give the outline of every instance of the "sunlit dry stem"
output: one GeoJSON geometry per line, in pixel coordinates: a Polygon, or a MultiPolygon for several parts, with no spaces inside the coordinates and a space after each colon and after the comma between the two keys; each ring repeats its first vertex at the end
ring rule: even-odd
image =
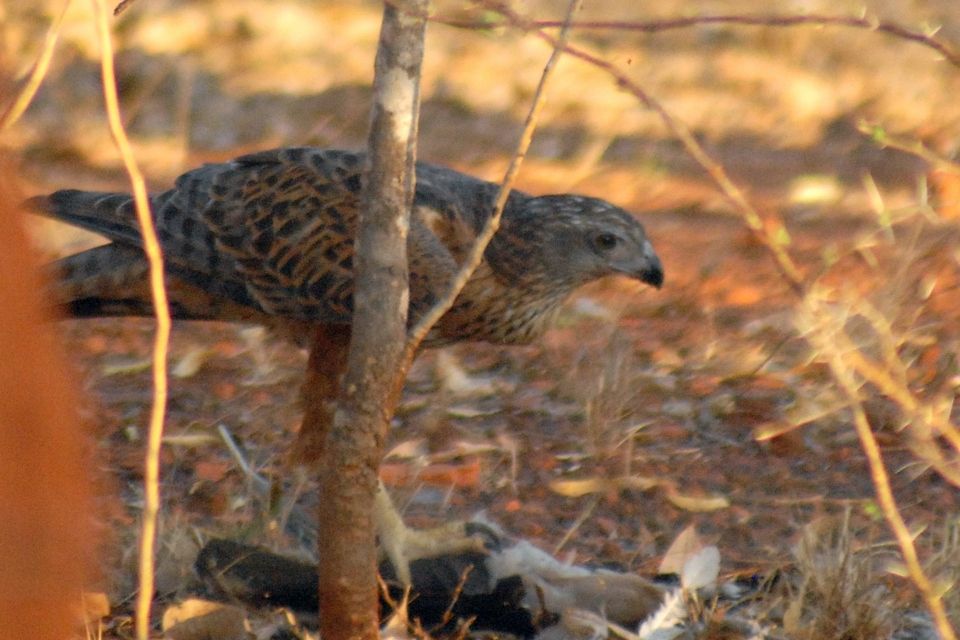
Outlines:
{"type": "Polygon", "coordinates": [[[812,300],[825,300],[823,291],[815,287],[808,293],[806,309],[810,319],[806,337],[812,344],[828,325],[833,328],[829,341],[822,339],[817,351],[841,354],[841,360],[850,370],[856,372],[863,380],[872,384],[884,395],[892,400],[912,423],[911,432],[916,436],[910,444],[911,449],[920,459],[929,464],[951,484],[960,487],[960,472],[955,454],[954,460],[947,460],[931,436],[932,432],[940,433],[956,454],[960,454],[960,432],[949,419],[931,412],[909,387],[904,366],[897,353],[889,322],[878,310],[860,297],[838,294],[829,296],[833,304],[841,303],[846,311],[840,318],[828,313],[821,304],[811,304],[812,300]],[[868,357],[845,330],[844,325],[852,313],[867,320],[880,340],[884,354],[884,362],[878,362],[868,357]]]}
{"type": "Polygon", "coordinates": [[[169,308],[164,282],[162,255],[151,215],[145,182],[134,157],[130,142],[122,125],[114,67],[114,56],[109,27],[109,15],[103,0],[91,0],[94,7],[101,52],[102,80],[109,127],[131,182],[138,221],[143,238],[143,248],[148,260],[150,285],[156,321],[152,366],[153,376],[153,395],[145,460],[144,499],[139,556],[139,581],[136,608],[136,632],[138,640],[146,640],[149,636],[150,608],[154,589],[154,554],[159,506],[159,456],[167,397],[167,355],[171,323],[169,308]]]}
{"type": "MultiPolygon", "coordinates": [[[[475,241],[446,293],[420,320],[409,332],[405,348],[407,360],[411,360],[417,348],[432,327],[452,306],[457,296],[482,260],[484,251],[499,227],[502,213],[532,139],[545,98],[545,89],[565,45],[569,30],[563,27],[555,40],[552,53],[543,70],[517,146],[500,187],[491,216],[475,241]]],[[[580,5],[580,0],[570,0],[564,21],[569,22],[580,5]]]]}
{"type": "Polygon", "coordinates": [[[48,69],[61,29],[64,18],[71,4],[71,0],[66,0],[63,8],[60,13],[51,24],[44,41],[42,50],[25,84],[17,94],[14,100],[0,118],[0,131],[4,131],[18,121],[33,99],[48,69]]]}
{"type": "Polygon", "coordinates": [[[863,406],[861,394],[862,382],[856,378],[857,374],[869,380],[863,371],[863,357],[843,328],[844,318],[834,318],[824,306],[825,298],[814,288],[804,299],[802,314],[807,324],[806,338],[819,353],[824,355],[833,376],[846,396],[853,415],[854,426],[870,468],[872,482],[882,512],[899,546],[910,577],[920,592],[942,638],[955,640],[956,636],[946,616],[941,599],[921,567],[912,536],[898,509],[880,449],[863,406]]]}
{"type": "Polygon", "coordinates": [[[886,520],[898,543],[910,577],[920,592],[933,619],[941,638],[945,640],[956,640],[956,635],[946,614],[941,597],[936,592],[933,585],[921,566],[911,533],[900,513],[895,500],[879,446],[873,433],[861,402],[856,384],[842,358],[839,354],[834,353],[830,360],[831,370],[851,402],[855,428],[868,461],[874,486],[879,504],[886,520]]]}
{"type": "MultiPolygon", "coordinates": [[[[886,369],[869,359],[851,344],[844,354],[847,365],[877,387],[882,393],[896,402],[908,417],[916,423],[932,427],[948,442],[955,452],[960,453],[960,433],[950,421],[934,415],[924,415],[922,404],[907,387],[895,381],[886,369]]],[[[960,470],[947,464],[936,448],[927,448],[921,458],[934,465],[938,472],[954,486],[960,487],[960,470]],[[935,458],[929,456],[936,453],[935,458]]]]}
{"type": "MultiPolygon", "coordinates": [[[[929,442],[931,429],[940,434],[956,453],[960,456],[960,431],[949,419],[924,410],[924,404],[909,387],[906,368],[897,351],[897,341],[893,335],[890,321],[873,305],[861,297],[848,295],[842,298],[847,307],[869,322],[881,345],[883,360],[878,362],[868,357],[841,328],[835,336],[833,349],[842,353],[845,363],[878,389],[883,394],[895,402],[914,424],[914,432],[921,426],[926,427],[924,440],[929,442]]],[[[928,462],[951,483],[960,488],[960,469],[945,460],[937,447],[931,443],[920,450],[914,443],[914,450],[924,461],[928,462]]],[[[842,326],[834,320],[827,320],[836,324],[842,326]]]]}

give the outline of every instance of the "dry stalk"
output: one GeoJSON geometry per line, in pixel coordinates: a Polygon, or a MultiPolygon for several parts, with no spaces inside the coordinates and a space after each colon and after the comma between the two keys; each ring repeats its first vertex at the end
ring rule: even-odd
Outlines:
{"type": "Polygon", "coordinates": [[[144,494],[144,507],[139,554],[139,583],[136,607],[136,632],[139,640],[148,640],[151,602],[154,589],[155,547],[160,499],[159,480],[159,459],[167,397],[167,358],[171,321],[164,279],[162,252],[153,223],[145,181],[135,159],[130,142],[122,123],[115,75],[113,47],[109,27],[109,15],[103,0],[92,0],[100,45],[103,90],[109,127],[131,182],[138,221],[143,238],[143,248],[149,263],[150,285],[157,327],[154,340],[152,365],[153,379],[153,396],[145,461],[144,494]]]}
{"type": "Polygon", "coordinates": [[[851,506],[847,505],[842,516],[835,518],[820,518],[805,527],[794,553],[801,580],[784,615],[784,628],[794,637],[810,640],[822,640],[828,638],[843,638],[847,640],[872,640],[890,637],[897,623],[898,613],[889,605],[893,595],[876,578],[878,547],[857,548],[851,528],[851,506]]]}
{"type": "Polygon", "coordinates": [[[855,375],[859,370],[849,358],[863,355],[844,330],[849,311],[839,308],[820,288],[813,288],[803,301],[802,316],[807,328],[806,337],[826,361],[835,379],[847,397],[853,416],[854,426],[869,465],[872,481],[881,510],[898,544],[910,577],[920,592],[942,638],[952,640],[957,637],[947,617],[941,597],[921,566],[912,535],[898,508],[879,446],[864,409],[861,391],[863,384],[855,375]]]}
{"type": "Polygon", "coordinates": [[[17,94],[14,100],[0,118],[0,132],[4,131],[17,122],[32,101],[49,68],[50,63],[61,29],[63,20],[71,4],[71,0],[66,0],[60,14],[53,20],[45,38],[41,52],[31,71],[29,76],[23,87],[17,94]]]}
{"type": "Polygon", "coordinates": [[[954,452],[960,457],[960,430],[944,415],[934,410],[930,404],[917,397],[910,387],[907,379],[906,368],[897,351],[898,342],[890,321],[873,305],[860,295],[849,293],[836,295],[814,288],[807,297],[808,302],[816,300],[812,307],[808,305],[805,326],[808,339],[815,339],[816,334],[826,323],[831,325],[830,341],[818,344],[820,353],[840,353],[844,366],[871,384],[895,403],[911,425],[912,441],[910,445],[913,453],[936,470],[942,477],[955,486],[960,487],[960,469],[957,456],[948,460],[934,441],[936,436],[941,436],[954,452]],[[879,346],[881,359],[871,358],[863,344],[858,343],[844,328],[847,320],[854,317],[866,321],[879,346]],[[841,316],[830,312],[828,299],[835,299],[834,306],[845,310],[841,316]]]}
{"type": "MultiPolygon", "coordinates": [[[[482,260],[485,249],[498,229],[504,208],[532,139],[545,98],[545,89],[560,56],[564,49],[569,30],[564,26],[553,42],[553,50],[543,70],[537,87],[516,149],[512,157],[496,199],[493,212],[475,241],[446,293],[419,321],[409,332],[406,347],[407,358],[411,359],[417,348],[432,327],[452,306],[457,296],[482,260]]],[[[564,22],[569,23],[580,5],[582,0],[570,0],[564,22]]]]}

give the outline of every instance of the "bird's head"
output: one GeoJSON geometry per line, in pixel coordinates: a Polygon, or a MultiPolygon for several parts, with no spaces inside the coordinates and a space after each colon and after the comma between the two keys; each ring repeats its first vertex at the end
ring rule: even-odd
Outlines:
{"type": "Polygon", "coordinates": [[[500,232],[491,246],[496,261],[510,265],[511,276],[523,278],[523,269],[545,272],[556,284],[573,288],[607,275],[622,274],[659,288],[663,282],[663,267],[641,224],[629,213],[605,201],[595,198],[571,195],[550,195],[526,199],[505,214],[500,232]]]}

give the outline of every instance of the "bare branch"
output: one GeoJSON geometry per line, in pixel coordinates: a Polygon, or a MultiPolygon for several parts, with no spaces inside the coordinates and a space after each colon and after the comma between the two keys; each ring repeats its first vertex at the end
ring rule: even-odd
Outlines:
{"type": "MultiPolygon", "coordinates": [[[[953,66],[960,67],[960,53],[948,44],[937,39],[931,34],[904,26],[896,22],[883,20],[868,16],[776,15],[733,15],[696,16],[636,22],[620,21],[575,21],[570,23],[570,29],[587,30],[609,30],[654,33],[697,26],[723,24],[751,26],[788,27],[801,26],[837,26],[881,32],[902,39],[915,42],[938,52],[953,66]]],[[[463,20],[436,15],[429,18],[433,21],[460,28],[477,29],[489,29],[493,25],[488,21],[463,20]]],[[[509,19],[510,25],[527,30],[535,30],[562,27],[565,22],[546,20],[530,20],[519,23],[509,19]]],[[[494,9],[504,14],[505,5],[499,5],[494,9]]]]}
{"type": "MultiPolygon", "coordinates": [[[[415,148],[419,107],[419,86],[425,27],[426,0],[410,0],[401,4],[385,4],[375,66],[374,94],[367,169],[355,249],[355,290],[349,356],[340,395],[320,462],[320,499],[318,535],[321,635],[328,640],[378,637],[376,563],[373,509],[379,466],[386,434],[410,360],[404,356],[408,294],[408,274],[406,241],[413,196],[415,148]]],[[[315,366],[321,353],[310,354],[315,366]]]]}

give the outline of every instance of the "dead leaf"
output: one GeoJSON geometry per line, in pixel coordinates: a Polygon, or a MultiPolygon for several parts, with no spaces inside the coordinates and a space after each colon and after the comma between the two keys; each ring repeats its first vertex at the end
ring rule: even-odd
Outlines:
{"type": "Polygon", "coordinates": [[[208,360],[211,353],[210,349],[199,345],[195,345],[188,350],[178,361],[171,370],[171,375],[177,378],[183,379],[192,377],[201,369],[204,363],[208,360]]]}
{"type": "Polygon", "coordinates": [[[617,478],[617,483],[619,487],[624,489],[644,491],[657,487],[663,483],[661,480],[650,477],[635,475],[617,478]]]}
{"type": "Polygon", "coordinates": [[[706,546],[698,534],[694,525],[689,525],[678,534],[665,553],[658,568],[658,573],[665,574],[681,574],[688,559],[695,555],[706,546]]]}
{"type": "Polygon", "coordinates": [[[149,370],[152,365],[152,360],[148,358],[135,360],[127,359],[119,360],[106,364],[102,367],[101,372],[104,376],[125,375],[140,373],[149,370]]]}
{"type": "Polygon", "coordinates": [[[554,492],[567,497],[581,497],[585,495],[601,493],[607,493],[611,491],[628,490],[634,490],[645,491],[663,484],[662,480],[641,476],[623,476],[615,478],[603,478],[599,477],[571,480],[556,480],[550,483],[549,487],[554,492]]]}
{"type": "Polygon", "coordinates": [[[610,481],[604,478],[595,477],[591,478],[574,480],[556,480],[551,482],[549,486],[552,491],[560,495],[568,497],[583,497],[581,496],[597,493],[605,493],[610,487],[610,481]]]}
{"type": "Polygon", "coordinates": [[[162,439],[163,444],[168,445],[181,446],[189,448],[197,448],[219,443],[222,441],[217,437],[208,433],[182,433],[180,434],[174,434],[164,435],[162,439]]]}
{"type": "Polygon", "coordinates": [[[682,367],[687,361],[675,350],[661,345],[654,350],[651,356],[651,360],[658,365],[669,368],[675,368],[682,367]]]}
{"type": "Polygon", "coordinates": [[[165,636],[173,640],[246,640],[247,634],[244,612],[239,607],[198,599],[190,599],[181,603],[168,607],[163,614],[162,626],[165,636]]]}
{"type": "Polygon", "coordinates": [[[730,506],[729,500],[723,496],[717,495],[700,497],[681,494],[672,487],[667,486],[665,489],[666,497],[670,503],[677,507],[687,511],[696,512],[708,512],[726,508],[730,506]]]}
{"type": "Polygon", "coordinates": [[[784,435],[804,425],[784,421],[776,420],[761,424],[753,428],[753,438],[758,442],[765,442],[784,435]]]}
{"type": "Polygon", "coordinates": [[[437,462],[470,456],[476,456],[499,452],[498,447],[488,442],[476,442],[465,440],[456,440],[448,449],[431,454],[428,459],[432,462],[437,462]]]}
{"type": "Polygon", "coordinates": [[[400,442],[384,455],[384,459],[393,458],[410,459],[414,459],[422,457],[426,454],[426,439],[422,438],[416,438],[400,442]]]}

